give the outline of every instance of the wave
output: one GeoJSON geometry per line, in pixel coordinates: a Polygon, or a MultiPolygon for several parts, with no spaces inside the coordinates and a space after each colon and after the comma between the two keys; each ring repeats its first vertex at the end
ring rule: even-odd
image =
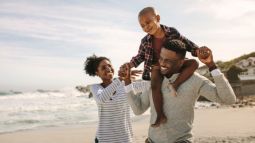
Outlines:
{"type": "Polygon", "coordinates": [[[6,92],[0,92],[0,100],[7,99],[24,99],[41,98],[45,98],[62,97],[72,97],[70,96],[77,97],[88,97],[88,91],[87,93],[81,92],[74,88],[64,88],[66,89],[56,90],[46,90],[38,89],[37,91],[29,92],[18,92],[14,91],[6,92]]]}
{"type": "Polygon", "coordinates": [[[21,124],[33,124],[42,122],[39,120],[27,119],[23,119],[25,120],[20,120],[8,121],[3,124],[8,125],[21,124]]]}
{"type": "Polygon", "coordinates": [[[22,94],[22,92],[18,91],[12,91],[12,90],[8,92],[0,92],[0,96],[14,96],[15,95],[22,94]]]}
{"type": "MultiPolygon", "coordinates": [[[[59,90],[38,90],[33,92],[15,93],[6,92],[2,92],[2,96],[0,96],[0,134],[4,132],[9,132],[40,127],[57,126],[72,124],[72,125],[79,124],[84,124],[84,123],[98,120],[98,115],[96,102],[88,97],[89,92],[81,92],[76,89],[78,88],[67,88],[59,90]]],[[[212,103],[206,102],[198,102],[196,105],[197,108],[203,108],[210,107],[212,103]]],[[[144,114],[150,114],[150,110],[149,110],[144,114]]],[[[86,91],[86,88],[81,90],[82,91],[86,91]]],[[[132,117],[136,116],[132,114],[132,117]]]]}

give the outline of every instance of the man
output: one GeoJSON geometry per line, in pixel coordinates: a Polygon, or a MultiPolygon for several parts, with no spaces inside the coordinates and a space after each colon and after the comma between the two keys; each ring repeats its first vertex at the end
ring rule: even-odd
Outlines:
{"type": "MultiPolygon", "coordinates": [[[[235,95],[228,81],[216,66],[213,60],[212,53],[210,49],[205,47],[200,49],[197,54],[200,61],[206,65],[207,65],[214,79],[215,84],[210,81],[206,78],[196,73],[195,73],[187,80],[180,86],[177,92],[177,96],[174,96],[174,92],[169,88],[168,84],[173,82],[178,77],[185,58],[186,51],[184,43],[178,40],[166,40],[161,50],[160,55],[159,61],[160,65],[160,71],[164,78],[162,85],[163,102],[163,108],[164,112],[168,119],[166,123],[162,124],[157,128],[149,127],[148,139],[145,141],[151,143],[188,143],[192,142],[192,135],[191,131],[194,118],[194,109],[195,103],[199,97],[199,96],[203,96],[211,101],[216,102],[223,104],[231,104],[235,103],[236,99],[235,95]],[[208,52],[209,56],[203,56],[205,52],[208,52]]],[[[141,82],[135,82],[126,86],[126,92],[129,92],[128,99],[133,111],[137,115],[142,115],[150,106],[151,110],[150,124],[154,123],[156,119],[156,112],[153,103],[152,94],[149,81],[145,81],[141,82]]],[[[130,74],[130,70],[127,66],[126,72],[130,74]]]]}

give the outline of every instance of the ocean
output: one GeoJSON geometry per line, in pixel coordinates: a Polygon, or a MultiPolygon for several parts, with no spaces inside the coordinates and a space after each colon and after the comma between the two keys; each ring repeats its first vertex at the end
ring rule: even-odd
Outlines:
{"type": "MultiPolygon", "coordinates": [[[[33,129],[43,127],[56,127],[70,125],[77,125],[98,121],[97,112],[97,107],[95,102],[93,98],[88,98],[88,93],[84,93],[79,91],[74,88],[66,88],[60,90],[50,91],[40,90],[33,92],[10,92],[8,93],[0,92],[0,133],[16,132],[17,131],[33,129]]],[[[209,107],[213,104],[210,102],[199,102],[196,104],[196,108],[202,108],[209,107]]],[[[148,110],[145,114],[149,114],[148,110]]],[[[136,116],[133,113],[132,116],[136,116]]]]}

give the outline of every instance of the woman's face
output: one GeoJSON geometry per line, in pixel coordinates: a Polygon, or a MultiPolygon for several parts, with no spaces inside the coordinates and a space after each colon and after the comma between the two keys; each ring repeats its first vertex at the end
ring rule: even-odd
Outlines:
{"type": "Polygon", "coordinates": [[[98,76],[103,80],[110,80],[112,79],[114,74],[114,70],[110,62],[111,61],[106,60],[102,60],[99,65],[97,69],[97,73],[96,71],[97,76],[98,76]]]}

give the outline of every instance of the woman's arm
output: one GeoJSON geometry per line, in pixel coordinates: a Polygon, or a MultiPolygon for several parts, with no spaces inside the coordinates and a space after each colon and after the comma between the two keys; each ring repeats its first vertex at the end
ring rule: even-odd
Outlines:
{"type": "Polygon", "coordinates": [[[115,93],[117,88],[122,84],[120,80],[118,78],[114,80],[113,81],[113,82],[105,88],[103,89],[99,87],[101,86],[96,85],[92,85],[90,91],[92,92],[93,96],[95,99],[97,103],[103,103],[109,100],[110,100],[110,99],[114,94],[115,93]]]}

